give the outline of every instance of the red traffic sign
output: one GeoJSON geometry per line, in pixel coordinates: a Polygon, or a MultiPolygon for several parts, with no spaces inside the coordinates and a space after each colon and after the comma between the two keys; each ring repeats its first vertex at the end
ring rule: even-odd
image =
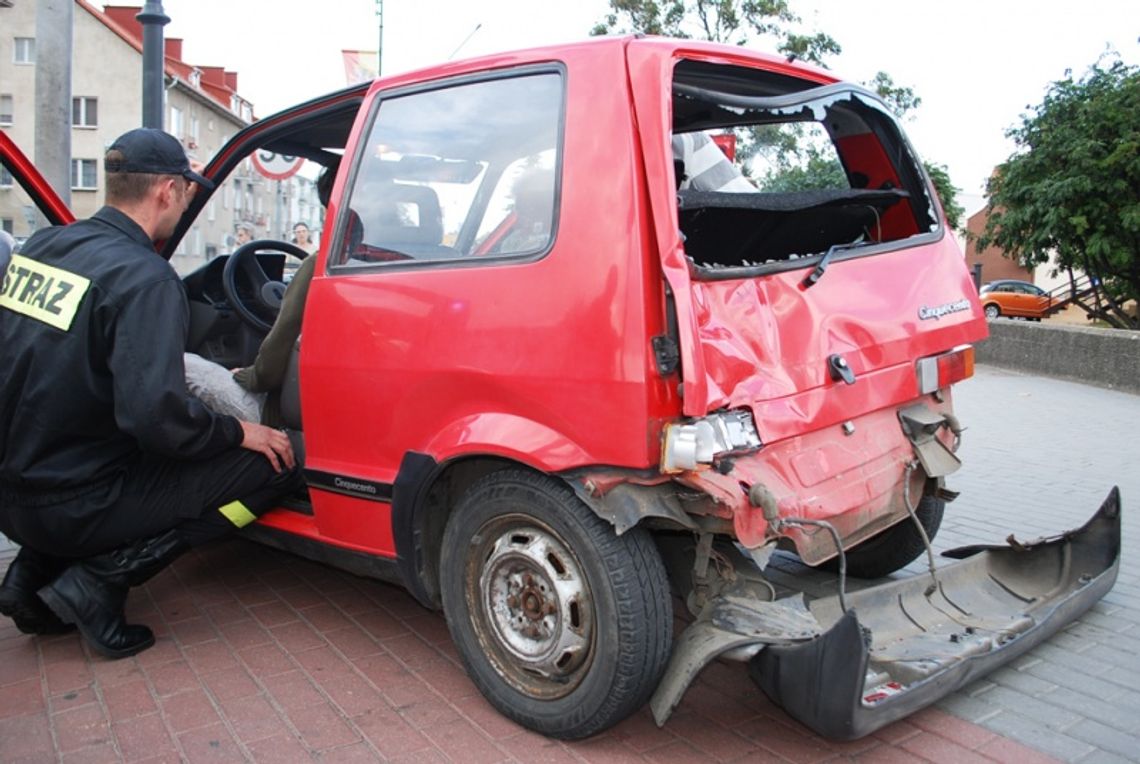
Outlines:
{"type": "Polygon", "coordinates": [[[264,177],[274,180],[284,180],[296,174],[304,163],[304,158],[278,154],[270,151],[258,150],[253,153],[251,158],[255,169],[264,177]]]}

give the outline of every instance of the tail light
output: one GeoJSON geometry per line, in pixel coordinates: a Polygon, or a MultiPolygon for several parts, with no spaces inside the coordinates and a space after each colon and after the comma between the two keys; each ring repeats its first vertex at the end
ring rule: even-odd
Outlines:
{"type": "Polygon", "coordinates": [[[672,423],[665,426],[662,453],[661,471],[671,473],[698,469],[703,465],[711,465],[717,456],[760,448],[762,444],[751,412],[747,410],[733,410],[713,414],[693,421],[672,423]]]}
{"type": "Polygon", "coordinates": [[[918,388],[921,394],[929,394],[972,376],[974,372],[975,354],[973,345],[963,345],[943,354],[922,358],[917,361],[918,388]]]}

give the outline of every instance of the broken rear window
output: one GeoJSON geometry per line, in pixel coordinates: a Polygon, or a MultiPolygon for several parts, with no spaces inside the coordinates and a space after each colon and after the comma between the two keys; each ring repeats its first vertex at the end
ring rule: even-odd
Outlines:
{"type": "Polygon", "coordinates": [[[674,126],[672,146],[684,245],[698,276],[739,276],[739,269],[781,270],[810,264],[801,260],[860,249],[867,253],[893,247],[880,247],[939,231],[939,220],[923,171],[892,116],[875,95],[851,85],[814,86],[800,80],[750,69],[682,61],[676,68],[673,92],[674,126]]]}

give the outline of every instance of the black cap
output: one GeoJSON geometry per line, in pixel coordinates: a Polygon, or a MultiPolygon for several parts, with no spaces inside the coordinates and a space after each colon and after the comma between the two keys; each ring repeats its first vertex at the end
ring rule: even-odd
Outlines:
{"type": "Polygon", "coordinates": [[[122,159],[105,159],[104,166],[107,172],[180,175],[209,190],[215,187],[213,182],[192,170],[186,155],[178,140],[166,132],[153,128],[137,128],[122,135],[111,145],[110,150],[121,152],[122,159]]]}

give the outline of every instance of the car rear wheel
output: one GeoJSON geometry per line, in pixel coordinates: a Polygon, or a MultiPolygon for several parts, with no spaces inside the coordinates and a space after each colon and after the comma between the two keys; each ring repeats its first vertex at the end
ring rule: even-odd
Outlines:
{"type": "MultiPolygon", "coordinates": [[[[847,573],[851,576],[870,579],[882,577],[901,569],[924,553],[924,542],[913,520],[909,517],[859,544],[846,552],[847,573]]],[[[940,527],[945,507],[945,501],[931,496],[924,496],[919,502],[915,512],[929,539],[933,541],[940,527]]],[[[834,572],[839,572],[838,558],[832,558],[819,567],[834,572]]]]}
{"type": "Polygon", "coordinates": [[[645,703],[659,681],[672,646],[672,605],[664,566],[648,532],[638,527],[618,536],[611,525],[600,519],[559,480],[521,470],[506,470],[486,476],[470,488],[451,515],[444,533],[440,588],[448,626],[470,677],[488,700],[506,716],[544,735],[566,739],[586,738],[616,724],[645,703]]]}
{"type": "Polygon", "coordinates": [[[999,306],[995,304],[991,303],[984,306],[984,313],[986,318],[991,319],[999,317],[1001,313],[999,306]]]}

